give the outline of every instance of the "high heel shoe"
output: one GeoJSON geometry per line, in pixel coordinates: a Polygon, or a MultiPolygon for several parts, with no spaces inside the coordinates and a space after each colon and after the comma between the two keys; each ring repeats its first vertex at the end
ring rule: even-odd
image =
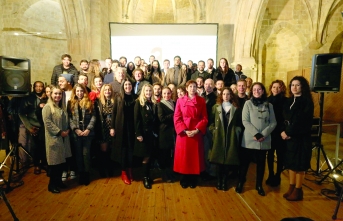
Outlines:
{"type": "Polygon", "coordinates": [[[143,180],[143,184],[146,189],[151,189],[152,187],[151,182],[152,184],[150,177],[144,177],[143,180]]]}
{"type": "Polygon", "coordinates": [[[263,186],[258,185],[260,186],[256,186],[256,190],[257,190],[259,195],[264,196],[265,196],[265,192],[262,187],[263,186]]]}
{"type": "Polygon", "coordinates": [[[132,184],[131,183],[131,182],[128,177],[126,173],[126,171],[122,171],[121,177],[124,183],[128,185],[132,184]]]}

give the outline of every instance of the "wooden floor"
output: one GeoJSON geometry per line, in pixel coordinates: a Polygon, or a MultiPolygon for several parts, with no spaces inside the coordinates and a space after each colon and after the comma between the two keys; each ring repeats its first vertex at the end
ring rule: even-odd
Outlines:
{"type": "MultiPolygon", "coordinates": [[[[251,164],[244,189],[242,194],[237,194],[234,189],[237,180],[230,180],[230,189],[226,192],[215,190],[215,181],[203,182],[195,189],[182,189],[178,182],[170,184],[162,182],[159,176],[160,171],[154,171],[155,181],[151,190],[145,189],[139,180],[130,185],[124,185],[119,176],[108,178],[99,178],[96,171],[92,174],[93,179],[89,186],[80,186],[74,181],[69,180],[67,183],[69,187],[60,194],[53,194],[47,191],[48,178],[45,174],[34,175],[31,167],[23,177],[24,185],[6,194],[19,220],[126,220],[182,220],[186,221],[195,220],[213,220],[217,221],[224,220],[256,220],[271,221],[280,220],[287,217],[305,217],[318,221],[331,220],[336,203],[336,199],[330,199],[321,193],[322,189],[335,189],[330,179],[326,179],[321,185],[317,185],[314,181],[319,178],[310,173],[306,174],[306,181],[304,187],[304,200],[299,202],[290,202],[284,199],[281,195],[288,190],[288,180],[286,171],[282,176],[282,184],[278,187],[273,188],[263,184],[267,195],[263,197],[258,195],[255,186],[255,165],[251,164]]],[[[0,200],[0,221],[13,220],[3,200],[0,200]]],[[[343,210],[341,207],[338,214],[338,220],[343,220],[343,210]]],[[[333,138],[329,134],[324,142],[331,142],[333,138]]],[[[311,163],[315,164],[315,155],[311,163]]],[[[137,169],[136,174],[141,172],[137,169]]],[[[343,142],[341,138],[341,147],[343,142]]]]}

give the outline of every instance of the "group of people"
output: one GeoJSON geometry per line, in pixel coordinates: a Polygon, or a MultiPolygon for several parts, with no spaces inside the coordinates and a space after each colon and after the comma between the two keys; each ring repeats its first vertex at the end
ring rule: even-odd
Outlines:
{"type": "Polygon", "coordinates": [[[174,56],[174,67],[169,68],[170,60],[165,60],[161,70],[159,62],[154,56],[150,56],[150,64],[144,63],[138,55],[133,61],[126,64],[126,58],[122,56],[119,60],[105,59],[106,67],[101,70],[100,62],[95,59],[91,61],[81,60],[79,72],[71,63],[71,56],[65,53],[62,57],[62,63],[54,68],[50,85],[45,87],[41,81],[34,82],[34,89],[30,96],[23,98],[23,104],[19,109],[19,116],[36,145],[34,155],[35,174],[40,174],[41,166],[47,163],[50,173],[49,191],[55,193],[66,187],[64,182],[68,175],[74,180],[78,175],[80,184],[88,185],[90,181],[91,149],[96,146],[100,176],[113,176],[112,160],[120,162],[123,182],[130,185],[134,179],[132,171],[134,154],[142,159],[143,175],[143,186],[151,190],[153,182],[150,172],[156,161],[162,172],[162,179],[167,182],[175,182],[175,172],[181,174],[180,183],[182,188],[196,188],[199,175],[204,179],[217,177],[217,190],[228,191],[228,178],[238,176],[237,193],[242,193],[250,162],[256,162],[256,189],[259,195],[265,195],[262,185],[266,161],[269,169],[269,175],[265,183],[272,186],[280,185],[282,170],[289,169],[290,187],[284,197],[288,200],[299,200],[303,199],[302,183],[311,158],[311,130],[314,107],[308,82],[304,77],[296,76],[290,82],[288,99],[284,82],[280,80],[273,81],[268,91],[261,82],[252,83],[252,79],[243,74],[241,65],[237,65],[235,71],[229,68],[228,61],[224,58],[220,58],[218,68],[214,68],[213,59],[208,59],[206,71],[204,61],[199,61],[196,67],[190,60],[187,64],[182,64],[180,56],[174,56]],[[277,155],[277,169],[274,173],[274,151],[277,155]]]}

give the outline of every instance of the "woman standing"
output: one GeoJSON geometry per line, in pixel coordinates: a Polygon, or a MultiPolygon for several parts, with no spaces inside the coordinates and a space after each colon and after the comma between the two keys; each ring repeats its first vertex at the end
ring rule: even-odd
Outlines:
{"type": "Polygon", "coordinates": [[[205,170],[203,137],[206,132],[206,128],[208,121],[205,100],[197,95],[197,83],[193,80],[189,80],[186,84],[187,94],[183,97],[179,98],[175,108],[174,119],[174,123],[177,136],[176,140],[174,164],[174,171],[183,174],[179,184],[184,188],[190,187],[194,189],[197,185],[197,180],[199,173],[205,170]]]}
{"type": "Polygon", "coordinates": [[[94,77],[92,82],[91,85],[91,92],[89,93],[89,97],[92,102],[94,103],[94,101],[98,98],[99,98],[101,88],[103,84],[103,78],[101,76],[98,76],[94,77]]]}
{"type": "Polygon", "coordinates": [[[100,96],[96,103],[97,111],[97,119],[99,120],[97,126],[97,132],[98,130],[97,139],[100,144],[99,159],[99,172],[102,177],[106,177],[108,172],[108,176],[113,176],[113,168],[111,164],[110,155],[111,150],[110,146],[112,142],[112,138],[110,134],[110,131],[112,123],[112,115],[114,104],[114,95],[112,87],[110,84],[104,84],[100,92],[100,96]]]}
{"type": "Polygon", "coordinates": [[[156,83],[157,82],[161,84],[162,85],[164,85],[164,76],[161,71],[160,65],[158,60],[154,60],[152,63],[151,75],[152,79],[152,84],[156,83]]]}
{"type": "Polygon", "coordinates": [[[252,85],[252,96],[250,100],[246,101],[242,113],[242,121],[245,128],[243,133],[242,146],[240,153],[240,158],[241,164],[240,169],[239,182],[236,188],[236,193],[241,193],[246,180],[246,176],[250,163],[255,156],[257,162],[256,170],[256,189],[261,196],[265,196],[265,193],[262,187],[262,183],[265,169],[266,151],[271,148],[271,137],[270,135],[276,126],[276,121],[272,104],[268,103],[264,84],[257,82],[252,85]]]}
{"type": "Polygon", "coordinates": [[[114,144],[112,148],[111,157],[112,160],[119,161],[121,164],[122,175],[121,176],[124,183],[130,185],[133,180],[132,170],[133,156],[133,152],[135,139],[134,130],[134,111],[135,101],[137,97],[132,90],[132,83],[128,80],[124,80],[121,88],[121,92],[116,94],[112,114],[112,119],[110,133],[111,136],[114,137],[114,144]]]}
{"type": "Polygon", "coordinates": [[[217,104],[213,105],[210,121],[210,130],[213,134],[213,145],[210,151],[209,156],[209,161],[217,165],[217,189],[226,191],[228,188],[227,182],[229,169],[229,165],[235,166],[239,166],[239,157],[238,153],[240,145],[240,136],[242,129],[242,111],[238,106],[238,102],[236,96],[230,88],[223,88],[221,95],[217,99],[217,104]]]}
{"type": "Polygon", "coordinates": [[[79,184],[82,185],[82,184],[87,185],[90,183],[90,177],[89,177],[91,161],[90,152],[91,144],[94,137],[94,128],[96,120],[96,116],[92,101],[89,99],[87,91],[84,85],[76,84],[73,89],[70,100],[68,102],[68,112],[70,119],[70,127],[73,132],[73,140],[75,148],[75,157],[79,174],[79,184]]]}
{"type": "Polygon", "coordinates": [[[281,179],[281,173],[283,170],[284,152],[285,154],[286,145],[285,141],[280,136],[284,122],[283,114],[283,106],[287,100],[285,96],[286,88],[284,82],[281,80],[276,80],[272,82],[269,88],[271,94],[268,98],[268,100],[273,106],[275,116],[277,123],[276,127],[271,134],[271,149],[267,151],[267,163],[269,171],[269,175],[267,181],[266,179],[266,184],[272,186],[276,186],[280,185],[281,179]],[[274,154],[275,150],[277,155],[277,170],[274,175],[274,154]]]}
{"type": "Polygon", "coordinates": [[[305,177],[305,171],[310,168],[311,152],[312,154],[311,131],[312,123],[313,119],[314,107],[309,85],[306,79],[301,76],[295,76],[290,82],[289,86],[290,90],[291,98],[288,99],[284,107],[284,115],[285,123],[281,135],[282,139],[286,140],[287,146],[284,163],[285,169],[289,169],[289,184],[290,182],[289,190],[282,196],[290,201],[297,201],[303,199],[302,185],[305,177]]]}
{"type": "Polygon", "coordinates": [[[46,105],[43,107],[42,114],[45,127],[45,135],[46,149],[47,161],[49,166],[50,174],[50,178],[48,188],[49,191],[53,193],[60,193],[60,190],[57,188],[63,188],[67,187],[63,183],[61,179],[63,167],[63,163],[66,163],[66,158],[71,157],[71,153],[69,135],[69,129],[68,116],[66,112],[62,107],[62,91],[60,88],[52,86],[51,89],[51,94],[46,105]]]}
{"type": "Polygon", "coordinates": [[[227,59],[223,58],[221,58],[219,62],[219,64],[215,74],[214,73],[213,79],[216,83],[218,80],[222,80],[224,82],[224,86],[226,87],[230,87],[232,84],[236,84],[236,78],[234,73],[232,69],[230,68],[229,67],[227,59]]]}
{"type": "Polygon", "coordinates": [[[172,161],[174,152],[175,144],[175,133],[173,117],[174,117],[175,102],[171,99],[172,93],[171,89],[165,86],[162,90],[162,98],[161,102],[157,104],[158,108],[158,116],[160,124],[159,127],[159,163],[160,167],[163,171],[163,180],[167,182],[174,182],[174,178],[172,170],[172,161]]]}
{"type": "Polygon", "coordinates": [[[157,127],[156,129],[157,121],[157,116],[156,103],[155,99],[153,95],[153,88],[150,84],[146,84],[142,87],[142,91],[135,103],[134,112],[135,130],[136,140],[134,152],[135,156],[143,157],[143,169],[144,174],[143,183],[145,188],[150,189],[153,182],[150,176],[150,158],[152,151],[154,147],[154,140],[157,136],[157,127]]]}

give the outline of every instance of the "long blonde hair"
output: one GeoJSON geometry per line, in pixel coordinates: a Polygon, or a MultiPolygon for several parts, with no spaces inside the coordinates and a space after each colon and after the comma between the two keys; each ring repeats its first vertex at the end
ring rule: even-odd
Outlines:
{"type": "Polygon", "coordinates": [[[89,113],[92,113],[93,109],[93,104],[91,100],[89,99],[88,92],[85,87],[84,85],[80,84],[75,84],[72,91],[70,101],[70,110],[74,115],[75,107],[78,104],[82,108],[89,111],[89,113]],[[84,93],[84,94],[83,98],[79,101],[78,97],[76,95],[76,91],[77,87],[83,88],[82,89],[84,93]]]}
{"type": "Polygon", "coordinates": [[[111,103],[114,103],[114,92],[112,86],[109,84],[104,84],[101,89],[99,99],[102,105],[105,105],[106,103],[106,99],[104,95],[104,91],[106,86],[108,86],[111,91],[111,98],[110,96],[111,103]]]}
{"type": "MultiPolygon", "coordinates": [[[[47,105],[49,105],[51,110],[51,113],[54,114],[56,108],[64,110],[63,109],[63,104],[62,106],[63,99],[60,100],[58,105],[56,105],[56,104],[53,100],[52,96],[51,96],[54,89],[57,89],[61,91],[62,94],[63,90],[58,86],[52,85],[50,86],[49,86],[51,90],[51,94],[49,98],[48,97],[47,105]]],[[[62,96],[63,98],[63,95],[62,96]]]]}
{"type": "Polygon", "coordinates": [[[156,104],[156,101],[153,94],[153,86],[150,84],[146,84],[144,85],[143,86],[141,92],[138,98],[139,102],[142,105],[140,106],[144,106],[146,101],[147,101],[147,100],[144,94],[145,88],[150,87],[150,88],[152,91],[151,101],[155,104],[156,104]]]}

